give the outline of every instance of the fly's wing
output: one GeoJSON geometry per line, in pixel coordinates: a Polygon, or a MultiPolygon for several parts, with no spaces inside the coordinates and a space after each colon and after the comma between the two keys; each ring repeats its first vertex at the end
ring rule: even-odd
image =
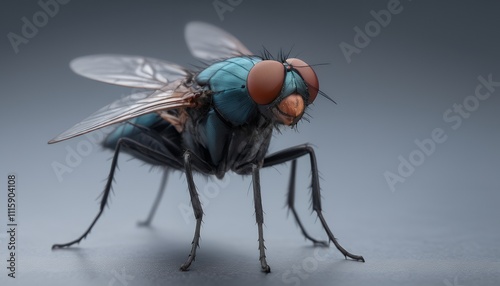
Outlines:
{"type": "Polygon", "coordinates": [[[186,25],[185,32],[185,38],[189,49],[193,56],[204,60],[213,61],[235,56],[248,55],[253,55],[253,53],[246,48],[240,41],[230,34],[223,30],[213,25],[201,22],[191,22],[186,25]]]}
{"type": "Polygon", "coordinates": [[[184,68],[178,65],[157,59],[138,56],[114,55],[91,55],[74,59],[70,64],[71,69],[76,73],[82,76],[95,80],[117,85],[130,87],[150,89],[159,89],[171,82],[181,78],[185,78],[188,73],[184,68]]]}
{"type": "Polygon", "coordinates": [[[61,134],[48,142],[49,144],[54,143],[75,137],[107,126],[124,121],[146,114],[162,110],[166,110],[184,107],[190,107],[195,105],[194,99],[198,96],[182,84],[180,79],[162,88],[162,90],[150,91],[136,93],[128,96],[102,108],[87,118],[61,134]]]}

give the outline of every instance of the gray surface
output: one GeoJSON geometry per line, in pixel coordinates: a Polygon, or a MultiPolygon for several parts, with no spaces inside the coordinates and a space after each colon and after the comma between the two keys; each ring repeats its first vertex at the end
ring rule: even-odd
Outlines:
{"type": "MultiPolygon", "coordinates": [[[[0,285],[235,285],[498,285],[500,281],[499,178],[499,90],[495,92],[455,130],[442,118],[445,111],[474,93],[480,75],[500,81],[499,6],[490,2],[475,3],[402,1],[403,11],[348,63],[339,48],[341,42],[353,43],[355,25],[362,27],[372,19],[370,11],[383,9],[389,1],[343,1],[327,6],[321,1],[274,1],[244,1],[220,20],[211,3],[154,1],[141,3],[70,1],[15,54],[6,36],[9,32],[21,33],[21,17],[30,17],[41,9],[35,2],[12,5],[1,10],[1,55],[2,103],[0,107],[1,148],[0,229],[0,261],[5,261],[7,254],[5,243],[5,175],[12,171],[18,175],[18,212],[19,228],[18,279],[7,279],[5,266],[0,267],[0,285]],[[307,142],[315,144],[322,178],[323,206],[326,218],[343,247],[366,258],[366,264],[347,261],[333,248],[316,250],[305,241],[283,207],[289,165],[261,172],[266,226],[265,232],[268,260],[274,272],[266,275],[259,271],[256,227],[249,179],[229,174],[229,185],[216,187],[197,177],[198,190],[211,198],[204,201],[205,214],[200,251],[191,271],[184,273],[177,270],[187,256],[194,228],[192,218],[185,221],[181,210],[190,206],[185,179],[179,172],[171,176],[153,228],[144,230],[135,226],[136,221],[146,216],[160,181],[160,174],[122,156],[111,205],[87,240],[73,249],[50,251],[51,244],[73,239],[85,229],[97,211],[95,199],[103,188],[111,154],[92,144],[92,150],[58,180],[52,166],[55,162],[64,163],[68,152],[92,141],[84,137],[49,146],[48,140],[104,105],[131,92],[127,89],[92,82],[72,74],[68,66],[69,60],[82,55],[101,53],[137,54],[166,59],[188,67],[199,63],[189,55],[182,36],[184,24],[192,20],[202,20],[218,25],[234,34],[253,51],[259,51],[263,45],[272,52],[294,46],[292,53],[310,63],[331,63],[316,69],[323,90],[338,102],[336,106],[321,98],[310,110],[311,120],[300,124],[298,133],[289,131],[275,135],[271,151],[307,142]],[[406,180],[391,191],[383,175],[386,171],[397,172],[400,154],[407,158],[416,147],[414,140],[429,138],[434,128],[442,128],[448,137],[406,180]],[[132,279],[121,282],[122,271],[132,279]],[[302,268],[299,275],[293,272],[296,267],[302,268]]],[[[308,159],[301,159],[299,166],[297,206],[313,236],[325,239],[321,226],[310,213],[307,187],[309,178],[308,159]]]]}

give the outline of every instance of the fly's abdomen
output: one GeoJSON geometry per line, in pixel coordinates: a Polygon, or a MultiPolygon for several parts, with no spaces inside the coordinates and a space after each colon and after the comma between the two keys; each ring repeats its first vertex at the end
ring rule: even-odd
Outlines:
{"type": "Polygon", "coordinates": [[[110,147],[108,148],[114,149],[119,139],[122,138],[129,137],[129,138],[141,133],[140,129],[133,125],[138,125],[148,127],[162,120],[156,113],[148,114],[134,118],[128,121],[132,124],[124,123],[119,126],[112,132],[108,135],[103,143],[105,147],[110,147]]]}
{"type": "Polygon", "coordinates": [[[205,69],[197,75],[196,80],[201,86],[207,86],[213,92],[212,101],[216,110],[223,118],[234,126],[239,126],[248,122],[253,118],[256,113],[257,109],[256,105],[249,95],[246,83],[247,77],[250,70],[256,63],[262,60],[260,57],[234,57],[214,64],[205,69]]]}

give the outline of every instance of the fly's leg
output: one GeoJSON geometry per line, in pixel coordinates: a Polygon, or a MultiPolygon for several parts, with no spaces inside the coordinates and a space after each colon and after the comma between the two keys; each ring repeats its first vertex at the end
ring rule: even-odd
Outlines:
{"type": "Polygon", "coordinates": [[[260,254],[259,259],[261,264],[261,268],[263,272],[269,273],[271,270],[269,265],[267,264],[265,252],[265,248],[263,234],[263,226],[264,220],[262,204],[261,196],[260,183],[259,167],[253,164],[252,169],[252,173],[253,189],[255,210],[256,220],[258,228],[258,234],[259,250],[260,254]]]}
{"type": "Polygon", "coordinates": [[[304,155],[309,155],[310,159],[312,175],[312,193],[311,191],[312,199],[312,206],[317,215],[320,220],[323,227],[328,236],[329,240],[334,243],[337,249],[347,258],[348,257],[354,260],[364,262],[364,258],[361,256],[352,254],[343,248],[337,241],[337,240],[331,231],[322,214],[319,178],[315,154],[313,148],[307,145],[301,145],[280,151],[269,156],[264,159],[263,167],[267,167],[287,162],[287,161],[294,160],[304,155]]]}
{"type": "Polygon", "coordinates": [[[102,197],[100,204],[100,208],[98,213],[86,231],[78,238],[74,240],[67,243],[59,244],[53,244],[52,249],[68,247],[74,244],[80,243],[84,239],[85,239],[92,229],[102,214],[104,210],[107,203],[111,188],[111,186],[117,165],[118,157],[122,147],[125,147],[133,151],[140,153],[145,156],[159,161],[157,162],[163,163],[172,167],[178,167],[178,163],[173,159],[168,157],[163,154],[145,146],[133,140],[126,138],[122,138],[118,141],[112,161],[111,168],[105,188],[102,197]]]}
{"type": "Polygon", "coordinates": [[[191,246],[191,250],[187,260],[184,264],[181,265],[180,270],[184,271],[188,270],[191,264],[195,259],[196,251],[199,246],[200,233],[201,225],[203,214],[201,203],[194,182],[192,172],[191,159],[194,158],[199,160],[196,156],[191,157],[191,154],[188,150],[184,155],[184,167],[188,184],[188,188],[194,213],[194,216],[196,220],[196,224],[194,237],[191,246]]]}
{"type": "Polygon", "coordinates": [[[292,162],[288,191],[287,204],[293,215],[297,223],[300,228],[302,233],[305,237],[307,239],[311,241],[316,245],[323,246],[328,246],[328,242],[318,240],[310,236],[308,233],[305,229],[296,211],[294,203],[295,201],[295,186],[296,168],[297,162],[295,158],[292,162]]]}
{"type": "Polygon", "coordinates": [[[165,169],[163,173],[162,179],[159,190],[156,197],[152,207],[151,208],[148,216],[146,220],[142,221],[139,221],[138,224],[140,226],[150,226],[152,220],[154,216],[164,193],[168,177],[168,171],[165,167],[165,169]]]}

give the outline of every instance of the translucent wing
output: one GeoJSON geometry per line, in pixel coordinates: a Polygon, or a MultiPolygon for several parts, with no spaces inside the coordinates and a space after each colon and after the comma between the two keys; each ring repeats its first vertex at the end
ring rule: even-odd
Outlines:
{"type": "Polygon", "coordinates": [[[102,108],[87,118],[48,142],[49,144],[58,142],[90,132],[110,125],[128,120],[145,114],[162,110],[166,110],[184,107],[190,107],[194,105],[194,100],[197,95],[183,85],[181,85],[182,80],[178,80],[161,89],[163,90],[141,92],[130,95],[102,108]]]}
{"type": "Polygon", "coordinates": [[[169,83],[177,79],[187,77],[187,71],[182,67],[178,65],[157,59],[137,56],[115,55],[91,55],[74,59],[70,64],[70,66],[74,72],[88,78],[104,82],[123,86],[150,89],[159,89],[169,83]]]}
{"type": "Polygon", "coordinates": [[[195,57],[206,60],[213,61],[234,56],[249,55],[253,55],[253,53],[246,48],[240,41],[230,34],[223,30],[213,25],[201,22],[191,22],[186,25],[185,32],[185,37],[189,50],[195,57]]]}

